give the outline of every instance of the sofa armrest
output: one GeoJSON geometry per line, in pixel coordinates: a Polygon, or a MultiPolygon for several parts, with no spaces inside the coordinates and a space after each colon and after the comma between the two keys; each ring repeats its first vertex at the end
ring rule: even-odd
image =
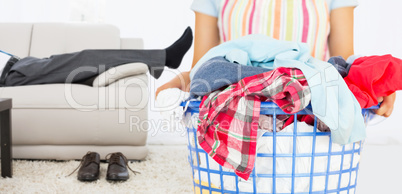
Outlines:
{"type": "Polygon", "coordinates": [[[139,38],[122,38],[120,39],[121,45],[121,49],[142,49],[144,48],[144,44],[143,39],[139,38]]]}
{"type": "Polygon", "coordinates": [[[148,67],[146,64],[142,63],[128,63],[130,64],[121,65],[110,69],[97,76],[93,82],[93,87],[105,87],[121,79],[127,78],[129,77],[147,73],[148,71],[148,67]]]}

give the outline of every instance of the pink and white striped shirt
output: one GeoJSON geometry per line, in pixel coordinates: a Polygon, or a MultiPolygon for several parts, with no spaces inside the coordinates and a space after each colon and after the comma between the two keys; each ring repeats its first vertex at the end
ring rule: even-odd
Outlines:
{"type": "Polygon", "coordinates": [[[264,34],[279,40],[303,42],[307,43],[310,48],[312,56],[325,61],[328,57],[328,51],[327,42],[329,31],[329,14],[331,10],[342,7],[357,6],[357,0],[194,0],[191,7],[194,11],[217,17],[221,41],[224,42],[243,36],[250,34],[264,34]]]}

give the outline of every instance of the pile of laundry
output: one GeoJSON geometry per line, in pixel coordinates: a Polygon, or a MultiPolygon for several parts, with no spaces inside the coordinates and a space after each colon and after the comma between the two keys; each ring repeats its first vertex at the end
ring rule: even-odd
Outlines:
{"type": "MultiPolygon", "coordinates": [[[[344,145],[363,140],[366,136],[364,120],[362,114],[362,108],[367,108],[378,104],[377,97],[386,96],[402,88],[402,82],[397,81],[402,75],[402,61],[389,55],[363,57],[353,56],[345,60],[340,57],[333,57],[327,62],[316,59],[310,56],[308,46],[303,43],[281,41],[262,35],[250,35],[224,43],[212,49],[200,59],[191,72],[190,98],[202,97],[200,108],[197,132],[197,140],[199,144],[215,162],[222,166],[232,170],[241,178],[248,180],[255,163],[259,129],[266,129],[272,131],[273,125],[265,126],[261,124],[264,120],[273,121],[272,116],[260,116],[260,103],[266,101],[273,101],[286,113],[297,113],[311,104],[313,114],[318,118],[317,128],[322,131],[330,131],[332,142],[337,144],[344,145]]],[[[290,115],[283,115],[276,119],[276,131],[281,131],[292,125],[295,119],[290,115]]],[[[299,115],[297,120],[310,125],[314,125],[314,118],[309,115],[299,115]]]]}

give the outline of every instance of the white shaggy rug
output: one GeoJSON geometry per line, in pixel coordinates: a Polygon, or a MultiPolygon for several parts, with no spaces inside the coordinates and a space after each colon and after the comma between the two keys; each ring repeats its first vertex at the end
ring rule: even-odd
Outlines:
{"type": "Polygon", "coordinates": [[[112,183],[105,180],[107,167],[107,163],[101,163],[101,167],[100,180],[93,182],[81,182],[77,180],[77,172],[68,177],[64,177],[70,173],[81,163],[78,161],[64,161],[60,162],[54,161],[39,161],[13,160],[13,178],[0,178],[0,193],[141,193],[193,193],[191,174],[191,169],[187,161],[187,149],[186,145],[179,145],[177,146],[149,146],[150,153],[145,160],[140,162],[129,162],[130,167],[135,170],[142,173],[135,175],[130,171],[130,179],[125,182],[120,182],[112,183]]]}

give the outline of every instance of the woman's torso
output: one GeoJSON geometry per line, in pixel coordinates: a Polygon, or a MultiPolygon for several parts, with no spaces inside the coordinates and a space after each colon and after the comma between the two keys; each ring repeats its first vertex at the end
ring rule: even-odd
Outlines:
{"type": "Polygon", "coordinates": [[[326,60],[328,56],[327,39],[329,32],[329,14],[327,0],[217,0],[218,11],[218,24],[220,32],[221,41],[224,42],[249,34],[264,34],[280,40],[303,42],[307,43],[310,47],[312,56],[322,60],[326,60]]]}

